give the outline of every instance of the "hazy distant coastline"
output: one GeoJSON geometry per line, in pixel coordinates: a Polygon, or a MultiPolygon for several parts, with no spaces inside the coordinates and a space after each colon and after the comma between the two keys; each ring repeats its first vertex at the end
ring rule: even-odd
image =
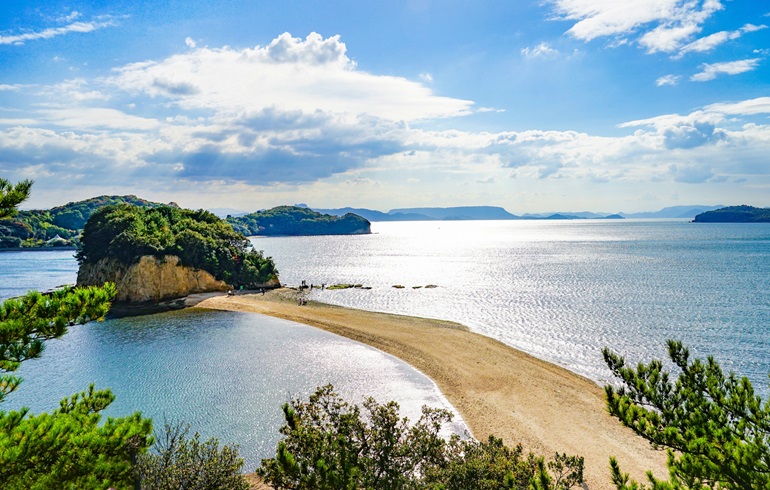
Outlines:
{"type": "MultiPolygon", "coordinates": [[[[296,204],[297,207],[309,208],[320,213],[336,216],[343,216],[349,213],[355,214],[372,222],[403,221],[494,220],[562,220],[595,219],[693,219],[697,214],[722,208],[724,205],[687,205],[667,207],[657,211],[633,213],[618,212],[614,213],[583,211],[562,211],[546,213],[528,213],[520,215],[513,214],[501,207],[493,206],[431,207],[407,208],[397,208],[386,212],[364,208],[345,207],[341,208],[311,208],[305,204],[296,204]]],[[[209,211],[223,217],[229,215],[236,216],[247,214],[247,212],[226,208],[214,208],[209,211]]]]}

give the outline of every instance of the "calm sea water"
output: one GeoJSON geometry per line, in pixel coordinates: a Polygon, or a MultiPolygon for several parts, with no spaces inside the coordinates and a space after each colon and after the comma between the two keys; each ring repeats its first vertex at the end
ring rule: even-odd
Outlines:
{"type": "MultiPolygon", "coordinates": [[[[601,349],[608,345],[634,362],[664,357],[667,338],[682,339],[699,356],[713,355],[726,368],[748,376],[765,398],[770,367],[770,226],[759,224],[696,224],[683,221],[595,220],[589,221],[436,222],[374,223],[372,236],[253,238],[254,246],[274,258],[284,284],[359,283],[372,289],[314,290],[315,299],[344,306],[452,320],[603,383],[610,379],[601,357],[601,349]]],[[[424,400],[441,401],[432,384],[404,364],[373,350],[303,326],[251,315],[189,311],[81,326],[50,346],[42,359],[24,365],[25,384],[2,409],[24,404],[49,411],[62,396],[84,389],[91,380],[114,389],[119,397],[113,410],[122,413],[138,407],[155,418],[182,416],[204,434],[240,443],[252,465],[272,453],[280,420],[279,406],[291,394],[307,395],[316,385],[331,381],[356,398],[370,393],[382,400],[394,398],[409,406],[413,419],[424,400]]],[[[0,297],[14,296],[30,288],[44,289],[74,281],[77,266],[70,252],[0,253],[0,297]]]]}
{"type": "Polygon", "coordinates": [[[347,237],[252,238],[255,247],[274,257],[285,283],[359,283],[372,288],[313,292],[318,300],[345,306],[454,320],[490,336],[603,383],[611,379],[600,355],[605,345],[625,355],[631,363],[665,357],[666,339],[681,339],[699,356],[713,355],[726,368],[748,376],[762,393],[767,394],[767,377],[770,370],[770,224],[696,224],[681,220],[583,220],[579,221],[517,221],[373,223],[373,235],[347,237]],[[440,286],[434,289],[416,288],[430,284],[440,286]]]}

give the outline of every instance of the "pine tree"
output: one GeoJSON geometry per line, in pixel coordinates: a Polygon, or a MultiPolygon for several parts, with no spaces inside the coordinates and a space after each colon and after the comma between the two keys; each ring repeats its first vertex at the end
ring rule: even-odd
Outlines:
{"type": "MultiPolygon", "coordinates": [[[[770,489],[770,403],[764,402],[755,393],[749,380],[732,373],[725,375],[717,362],[712,358],[690,360],[689,352],[680,342],[668,341],[668,355],[680,373],[674,382],[659,359],[630,369],[623,358],[606,349],[603,353],[606,362],[614,374],[622,380],[624,386],[618,390],[608,385],[605,389],[610,413],[658,448],[666,448],[668,455],[669,481],[658,480],[649,472],[648,476],[652,489],[770,489]]],[[[615,483],[618,489],[636,489],[645,488],[623,474],[617,461],[612,459],[611,466],[615,483]]]]}
{"type": "MultiPolygon", "coordinates": [[[[87,392],[80,393],[62,401],[57,411],[32,416],[26,408],[19,411],[0,412],[0,483],[3,489],[129,488],[133,486],[132,459],[151,445],[152,422],[138,413],[122,418],[110,418],[99,426],[102,412],[115,398],[109,390],[96,391],[92,385],[87,392]]],[[[48,295],[31,292],[22,297],[5,301],[0,306],[0,402],[19,387],[22,379],[11,374],[25,361],[40,357],[44,349],[44,341],[64,336],[69,326],[103,318],[116,292],[113,285],[79,289],[65,288],[48,295]]],[[[32,182],[24,181],[15,185],[4,179],[0,179],[0,219],[12,216],[20,203],[28,197],[32,182]]]]}
{"type": "Polygon", "coordinates": [[[21,181],[14,185],[6,179],[0,178],[0,219],[4,219],[12,216],[16,214],[18,205],[25,200],[29,195],[33,181],[29,180],[21,181]]]}

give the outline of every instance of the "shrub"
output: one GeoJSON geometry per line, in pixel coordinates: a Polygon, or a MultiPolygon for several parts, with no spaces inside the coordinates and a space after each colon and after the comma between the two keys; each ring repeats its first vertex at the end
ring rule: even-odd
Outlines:
{"type": "Polygon", "coordinates": [[[286,423],[279,431],[286,437],[280,441],[274,458],[264,459],[257,473],[276,489],[423,489],[444,490],[533,488],[540,490],[565,490],[582,482],[583,458],[558,455],[555,461],[546,464],[543,459],[530,454],[524,456],[521,446],[511,449],[492,436],[487,443],[461,439],[456,435],[447,440],[440,435],[443,425],[451,420],[452,414],[446,410],[423,407],[421,418],[413,425],[399,415],[399,405],[394,402],[379,404],[369,397],[363,404],[363,408],[347,403],[337,395],[331,384],[317,389],[307,402],[295,399],[283,406],[286,423]]]}
{"type": "Polygon", "coordinates": [[[248,490],[249,486],[240,471],[243,466],[243,459],[239,458],[237,445],[226,445],[220,449],[218,440],[214,437],[202,442],[198,433],[189,436],[190,426],[165,422],[163,434],[156,435],[157,441],[153,452],[143,454],[139,457],[135,472],[141,483],[141,490],[248,490]]]}

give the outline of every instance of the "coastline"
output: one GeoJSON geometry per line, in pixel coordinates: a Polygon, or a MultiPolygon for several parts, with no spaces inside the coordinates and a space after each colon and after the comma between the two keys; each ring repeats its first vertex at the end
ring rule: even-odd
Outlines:
{"type": "Polygon", "coordinates": [[[509,445],[522,444],[526,450],[549,458],[556,452],[584,456],[586,489],[612,489],[608,457],[616,456],[622,470],[638,481],[646,481],[645,472],[651,469],[659,478],[667,475],[664,451],[653,451],[648,443],[606,413],[603,390],[595,383],[566,369],[536,358],[491,338],[472,332],[466,327],[452,322],[351,309],[310,301],[302,307],[297,304],[298,291],[283,288],[262,294],[216,295],[202,300],[197,306],[201,308],[250,312],[276,317],[316,327],[371,346],[397,357],[411,365],[433,380],[446,398],[460,414],[475,438],[484,440],[491,434],[501,438],[509,445]]]}

